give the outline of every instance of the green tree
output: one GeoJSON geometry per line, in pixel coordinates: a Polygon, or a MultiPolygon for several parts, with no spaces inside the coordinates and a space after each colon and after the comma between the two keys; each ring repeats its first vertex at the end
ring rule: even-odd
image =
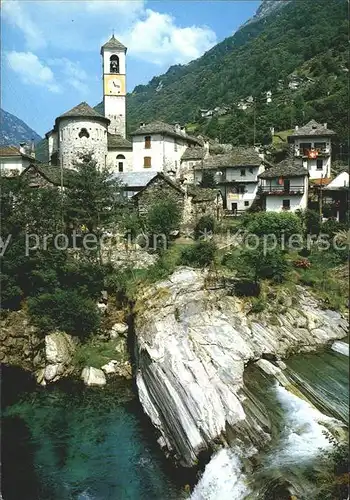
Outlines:
{"type": "Polygon", "coordinates": [[[270,279],[276,282],[282,282],[290,266],[283,251],[278,247],[273,250],[264,251],[262,244],[256,250],[246,250],[241,253],[236,265],[237,273],[238,277],[245,279],[252,279],[256,284],[262,279],[270,279]]]}
{"type": "Polygon", "coordinates": [[[66,214],[68,224],[74,227],[86,226],[89,232],[100,235],[103,230],[118,222],[125,206],[125,201],[121,194],[121,187],[119,181],[114,178],[110,170],[106,167],[99,168],[97,163],[93,158],[91,153],[82,155],[76,160],[75,165],[77,172],[71,187],[67,190],[66,197],[66,214]]]}
{"type": "Polygon", "coordinates": [[[158,201],[153,203],[149,208],[146,217],[145,224],[147,228],[151,233],[159,235],[165,235],[168,242],[170,234],[174,230],[178,229],[181,221],[181,210],[178,204],[173,199],[161,199],[158,201]]]}

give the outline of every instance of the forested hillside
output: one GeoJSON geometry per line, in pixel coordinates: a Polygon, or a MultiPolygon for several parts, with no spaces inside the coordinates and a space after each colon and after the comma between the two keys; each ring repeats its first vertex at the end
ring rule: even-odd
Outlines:
{"type": "Polygon", "coordinates": [[[163,75],[153,78],[148,85],[138,85],[128,97],[127,104],[129,132],[141,121],[160,119],[167,121],[186,123],[192,132],[203,133],[236,144],[252,144],[254,139],[254,114],[256,119],[256,141],[269,142],[271,126],[278,130],[289,129],[312,118],[322,122],[328,122],[328,127],[337,130],[339,142],[346,142],[348,134],[347,106],[348,102],[347,86],[348,76],[347,40],[348,20],[346,0],[291,0],[281,8],[275,9],[267,16],[246,24],[232,36],[218,44],[200,58],[186,65],[173,66],[163,75]],[[250,102],[243,111],[242,104],[250,96],[255,97],[256,107],[250,102]],[[210,110],[214,116],[203,118],[200,110],[210,110]],[[271,101],[267,105],[266,94],[270,90],[272,94],[271,101]]]}

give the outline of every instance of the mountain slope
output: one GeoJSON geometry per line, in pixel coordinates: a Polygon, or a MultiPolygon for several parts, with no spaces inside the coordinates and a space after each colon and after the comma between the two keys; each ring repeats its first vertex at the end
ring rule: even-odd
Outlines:
{"type": "Polygon", "coordinates": [[[251,144],[254,140],[254,114],[251,107],[243,111],[237,107],[241,100],[251,96],[260,99],[256,106],[256,140],[264,143],[270,135],[270,127],[280,130],[287,129],[313,118],[326,123],[337,131],[341,140],[346,140],[348,128],[346,111],[347,101],[348,60],[347,55],[347,0],[293,0],[284,3],[283,8],[274,8],[262,16],[243,26],[233,35],[214,47],[198,59],[186,65],[173,66],[163,75],[153,78],[148,85],[137,86],[127,99],[128,125],[129,130],[137,126],[139,122],[160,119],[172,122],[178,121],[189,124],[193,132],[199,132],[237,144],[251,144]],[[201,117],[201,109],[212,110],[219,107],[221,116],[207,119],[201,117]],[[266,104],[266,91],[272,91],[272,103],[266,104]]]}
{"type": "Polygon", "coordinates": [[[33,139],[36,144],[42,138],[24,122],[14,115],[0,108],[0,146],[7,145],[13,145],[18,146],[22,142],[30,143],[33,139]]]}

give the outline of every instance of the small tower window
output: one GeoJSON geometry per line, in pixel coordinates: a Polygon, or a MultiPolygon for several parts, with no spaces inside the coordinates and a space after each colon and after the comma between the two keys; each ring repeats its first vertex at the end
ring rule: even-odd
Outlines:
{"type": "Polygon", "coordinates": [[[112,55],[110,58],[110,73],[119,73],[119,57],[116,55],[112,55]]]}
{"type": "Polygon", "coordinates": [[[151,166],[151,157],[144,157],[144,168],[150,168],[151,166]]]}
{"type": "Polygon", "coordinates": [[[116,156],[117,162],[118,173],[119,172],[123,172],[123,168],[125,157],[124,155],[120,154],[116,156]]]}
{"type": "Polygon", "coordinates": [[[81,138],[84,137],[89,138],[90,136],[90,134],[88,132],[86,128],[82,128],[79,133],[79,137],[81,138]]]}

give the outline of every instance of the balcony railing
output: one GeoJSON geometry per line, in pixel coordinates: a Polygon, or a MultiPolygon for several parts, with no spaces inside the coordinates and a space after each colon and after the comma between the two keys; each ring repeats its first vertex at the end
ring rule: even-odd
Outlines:
{"type": "Polygon", "coordinates": [[[304,186],[295,186],[291,185],[287,188],[283,186],[266,186],[266,185],[260,187],[262,193],[264,194],[280,196],[283,195],[300,195],[304,194],[304,186]]]}
{"type": "MultiPolygon", "coordinates": [[[[309,157],[310,149],[305,149],[295,148],[295,155],[297,156],[301,156],[306,158],[309,157]]],[[[310,148],[314,151],[316,151],[318,156],[330,155],[330,148],[310,148]]]]}

